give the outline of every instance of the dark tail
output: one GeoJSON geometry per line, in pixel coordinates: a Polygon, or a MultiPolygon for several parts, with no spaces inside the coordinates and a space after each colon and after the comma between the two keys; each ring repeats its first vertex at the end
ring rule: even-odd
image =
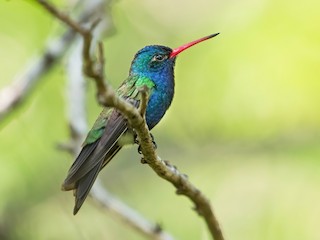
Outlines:
{"type": "Polygon", "coordinates": [[[101,170],[103,168],[112,160],[115,155],[121,148],[121,147],[116,144],[116,145],[113,146],[105,157],[103,161],[92,169],[85,175],[80,179],[79,179],[75,185],[76,186],[74,192],[75,200],[75,204],[73,213],[74,215],[78,212],[88,195],[98,175],[98,174],[101,170]]]}
{"type": "Polygon", "coordinates": [[[78,181],[77,186],[77,187],[74,191],[75,200],[75,204],[73,212],[74,215],[78,212],[88,195],[92,187],[92,186],[96,179],[100,170],[101,166],[101,164],[100,164],[95,167],[82,178],[78,181]]]}

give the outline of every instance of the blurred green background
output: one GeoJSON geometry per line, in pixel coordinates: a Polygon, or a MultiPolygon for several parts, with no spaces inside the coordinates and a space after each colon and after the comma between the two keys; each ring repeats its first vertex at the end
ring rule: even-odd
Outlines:
{"type": "MultiPolygon", "coordinates": [[[[161,123],[152,131],[158,143],[158,154],[176,165],[210,198],[227,239],[246,240],[283,240],[320,239],[319,227],[320,223],[320,108],[320,28],[320,0],[297,1],[279,0],[212,1],[208,0],[189,1],[121,0],[113,3],[112,12],[116,33],[105,41],[107,76],[114,88],[127,76],[130,63],[136,51],[145,45],[158,44],[174,47],[203,36],[216,32],[221,33],[218,37],[189,50],[179,56],[176,66],[176,94],[172,106],[161,123]]],[[[75,218],[72,214],[74,199],[71,192],[60,192],[60,185],[73,159],[67,154],[56,150],[55,145],[68,139],[68,127],[66,119],[64,60],[50,72],[18,111],[0,126],[0,239],[145,239],[134,231],[97,207],[89,199],[75,218]]],[[[175,195],[173,186],[159,178],[146,166],[139,163],[139,156],[134,148],[123,150],[101,174],[105,186],[129,205],[136,209],[149,219],[160,222],[164,228],[179,239],[210,239],[203,221],[191,210],[192,204],[188,199],[175,195]]],[[[43,50],[47,39],[62,29],[61,25],[36,4],[26,1],[0,1],[0,88],[9,84],[31,59],[43,50]]],[[[94,85],[89,82],[88,107],[90,126],[100,111],[95,100],[94,85]]]]}

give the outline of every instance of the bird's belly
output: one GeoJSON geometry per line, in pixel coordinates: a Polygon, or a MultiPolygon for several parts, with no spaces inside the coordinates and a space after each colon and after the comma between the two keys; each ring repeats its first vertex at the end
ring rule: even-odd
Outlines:
{"type": "Polygon", "coordinates": [[[119,138],[118,143],[118,145],[122,147],[126,145],[131,145],[135,143],[134,134],[132,130],[128,130],[119,138]]]}

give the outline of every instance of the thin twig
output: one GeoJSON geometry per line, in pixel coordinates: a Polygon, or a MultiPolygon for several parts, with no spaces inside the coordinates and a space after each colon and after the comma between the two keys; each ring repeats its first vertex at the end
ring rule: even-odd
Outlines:
{"type": "Polygon", "coordinates": [[[86,28],[70,18],[67,14],[64,14],[59,11],[51,4],[44,0],[38,0],[39,3],[45,8],[53,15],[67,25],[72,29],[82,35],[84,43],[83,44],[83,53],[82,51],[84,61],[83,70],[85,74],[89,77],[93,79],[98,79],[95,81],[97,89],[97,95],[98,101],[105,106],[107,102],[103,101],[106,98],[102,96],[106,91],[106,85],[104,79],[104,75],[102,75],[100,71],[96,61],[91,56],[91,45],[93,37],[92,32],[97,25],[101,19],[97,18],[91,25],[89,28],[86,28]]]}
{"type": "Polygon", "coordinates": [[[105,64],[104,51],[102,42],[99,42],[98,45],[98,57],[99,67],[98,72],[99,70],[99,75],[103,77],[100,78],[104,79],[105,78],[104,74],[105,76],[105,64]]]}
{"type": "MultiPolygon", "coordinates": [[[[151,137],[144,118],[138,109],[134,108],[131,104],[118,97],[112,88],[104,83],[104,76],[99,73],[94,66],[95,61],[90,58],[89,50],[86,50],[85,47],[83,56],[84,56],[85,67],[89,67],[86,72],[98,73],[89,76],[96,82],[101,102],[108,106],[113,107],[121,111],[126,116],[129,121],[129,123],[135,130],[140,140],[141,148],[145,160],[154,171],[161,177],[172,183],[177,188],[177,193],[188,197],[195,205],[195,210],[203,217],[214,240],[222,240],[224,239],[219,225],[208,200],[201,191],[196,188],[186,177],[186,175],[180,173],[177,168],[166,162],[161,160],[156,154],[153,145],[151,137]],[[104,86],[104,89],[99,89],[99,85],[104,86]]],[[[142,90],[142,102],[146,101],[147,95],[146,96],[142,90]]],[[[84,42],[88,40],[84,35],[84,42]]],[[[88,49],[90,49],[91,42],[90,41],[88,49]]],[[[64,23],[68,24],[69,20],[64,23]]],[[[64,20],[60,18],[60,20],[64,20]]]]}
{"type": "Polygon", "coordinates": [[[38,2],[44,6],[51,14],[55,16],[59,19],[67,24],[76,32],[82,34],[80,35],[85,35],[87,31],[77,23],[73,21],[70,21],[70,19],[68,15],[63,13],[62,12],[57,10],[57,9],[47,2],[43,0],[38,0],[38,2]]]}
{"type": "Polygon", "coordinates": [[[141,98],[141,99],[139,107],[139,111],[142,117],[145,117],[146,109],[147,109],[147,105],[149,98],[149,92],[147,87],[145,86],[144,86],[140,89],[139,90],[141,98]]]}

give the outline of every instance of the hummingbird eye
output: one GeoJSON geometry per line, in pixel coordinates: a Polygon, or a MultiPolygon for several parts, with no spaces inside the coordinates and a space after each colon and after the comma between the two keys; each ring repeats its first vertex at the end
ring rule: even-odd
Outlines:
{"type": "Polygon", "coordinates": [[[161,62],[162,61],[168,58],[167,57],[166,55],[162,55],[158,54],[159,55],[155,55],[152,60],[153,61],[161,62]]]}

